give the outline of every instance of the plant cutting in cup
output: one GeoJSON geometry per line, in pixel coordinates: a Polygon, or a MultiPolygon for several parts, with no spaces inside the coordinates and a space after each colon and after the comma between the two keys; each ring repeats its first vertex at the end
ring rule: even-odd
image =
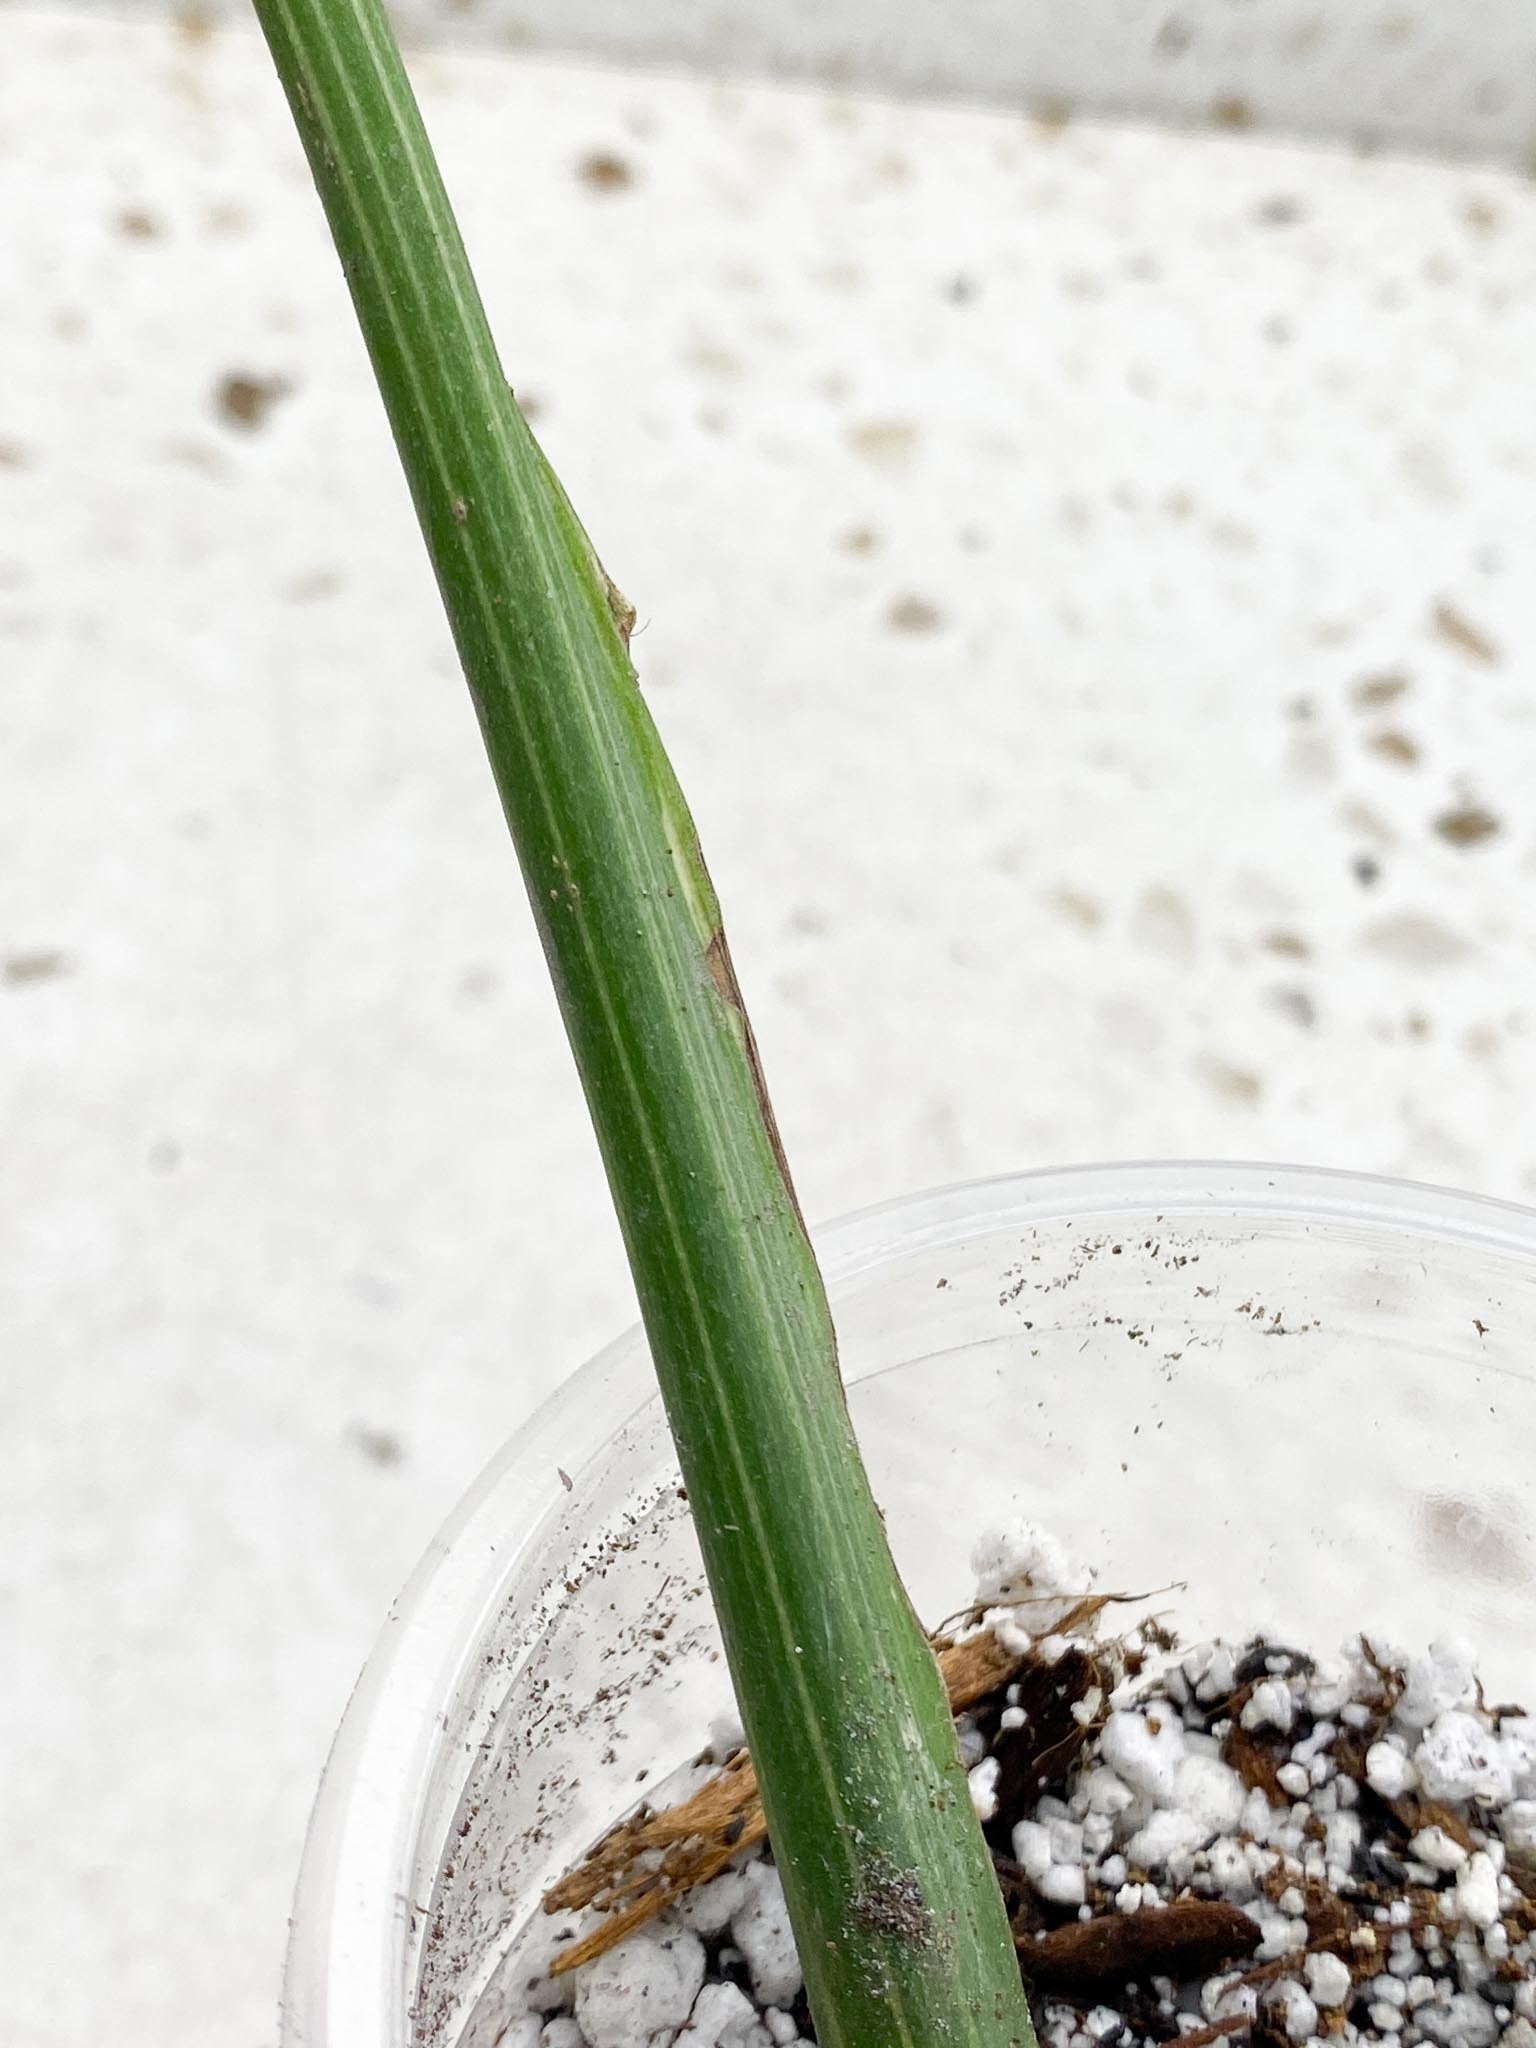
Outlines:
{"type": "MultiPolygon", "coordinates": [[[[469,682],[606,1165],[741,1714],[746,1748],[727,1742],[699,1785],[608,1833],[548,1901],[587,1916],[547,1975],[473,2037],[548,2048],[782,2048],[810,2033],[827,2048],[1024,2048],[1038,2014],[1052,2044],[1331,2038],[1437,2040],[1449,2048],[1535,2048],[1536,1743],[1524,1718],[1481,1699],[1470,1662],[1452,1646],[1410,1665],[1363,1643],[1342,1673],[1320,1673],[1300,1647],[1266,1642],[1178,1658],[1158,1621],[1112,1623],[1113,1602],[1043,1536],[1021,1530],[980,1553],[976,1604],[931,1642],[899,1579],[849,1421],[825,1288],[794,1195],[712,887],[689,815],[637,685],[627,646],[633,614],[606,576],[510,392],[396,48],[376,0],[258,0],[259,11],[329,217],[469,682]]],[[[447,2041],[443,2021],[417,2009],[412,2037],[447,2041]]],[[[434,1904],[402,1897],[399,1911],[434,1921],[434,1904]]]]}

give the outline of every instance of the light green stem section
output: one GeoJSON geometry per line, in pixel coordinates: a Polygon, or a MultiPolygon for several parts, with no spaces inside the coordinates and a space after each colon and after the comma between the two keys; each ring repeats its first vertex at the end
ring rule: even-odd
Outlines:
{"type": "Polygon", "coordinates": [[[684,802],[633,677],[617,597],[512,399],[394,40],[374,0],[255,0],[336,240],[471,689],[601,1146],[700,1537],[824,2048],[1028,2043],[1028,2012],[997,1883],[970,1807],[941,1679],[893,1567],[845,1412],[825,1294],[783,1164],[707,874],[684,802]]]}

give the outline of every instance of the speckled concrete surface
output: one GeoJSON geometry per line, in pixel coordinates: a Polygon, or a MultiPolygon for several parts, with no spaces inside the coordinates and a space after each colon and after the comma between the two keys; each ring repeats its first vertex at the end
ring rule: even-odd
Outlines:
{"type": "MultiPolygon", "coordinates": [[[[1536,1195],[1533,855],[1536,195],[1520,177],[1284,146],[592,73],[483,55],[424,63],[421,78],[513,373],[614,574],[640,606],[639,666],[703,824],[808,1210],[823,1214],[922,1183],[1050,1161],[1145,1154],[1274,1154],[1536,1195]]],[[[254,42],[6,13],[0,20],[0,636],[0,1029],[6,1090],[0,1345],[10,1415],[0,1709],[9,1958],[1,2032],[13,2048],[263,2048],[302,1820],[343,1697],[394,1588],[489,1447],[629,1312],[617,1244],[471,720],[306,178],[254,42]]]]}
{"type": "MultiPolygon", "coordinates": [[[[391,0],[402,33],[420,42],[588,54],[606,60],[695,67],[712,76],[770,73],[842,87],[871,84],[922,95],[981,99],[1022,108],[1156,115],[1183,124],[1299,130],[1368,143],[1473,153],[1526,168],[1536,147],[1536,14],[1524,0],[1298,0],[900,0],[713,0],[651,0],[641,9],[620,0],[391,0]]],[[[244,20],[249,0],[110,0],[116,8],[202,20],[244,20]]]]}

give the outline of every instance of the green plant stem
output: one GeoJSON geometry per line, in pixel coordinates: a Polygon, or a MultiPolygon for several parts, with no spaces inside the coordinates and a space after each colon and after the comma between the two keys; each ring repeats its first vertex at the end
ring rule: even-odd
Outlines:
{"type": "Polygon", "coordinates": [[[690,818],[628,662],[624,610],[512,399],[396,46],[376,0],[255,0],[333,231],[466,672],[605,1160],[723,1631],[824,2048],[1028,2042],[1029,2018],[998,1887],[970,1805],[941,1680],[893,1566],[846,1415],[824,1291],[784,1166],[711,888],[690,818]]]}

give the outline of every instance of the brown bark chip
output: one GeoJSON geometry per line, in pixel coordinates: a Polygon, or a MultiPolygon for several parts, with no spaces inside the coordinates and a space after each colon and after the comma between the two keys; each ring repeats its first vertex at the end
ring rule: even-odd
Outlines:
{"type": "Polygon", "coordinates": [[[1237,1907],[1219,1901],[1191,1899],[1160,1907],[1073,1923],[1018,1941],[1021,1969],[1038,1990],[1090,1997],[1157,1975],[1177,1979],[1206,1975],[1226,1964],[1253,1954],[1262,1936],[1256,1921],[1237,1907]]]}

